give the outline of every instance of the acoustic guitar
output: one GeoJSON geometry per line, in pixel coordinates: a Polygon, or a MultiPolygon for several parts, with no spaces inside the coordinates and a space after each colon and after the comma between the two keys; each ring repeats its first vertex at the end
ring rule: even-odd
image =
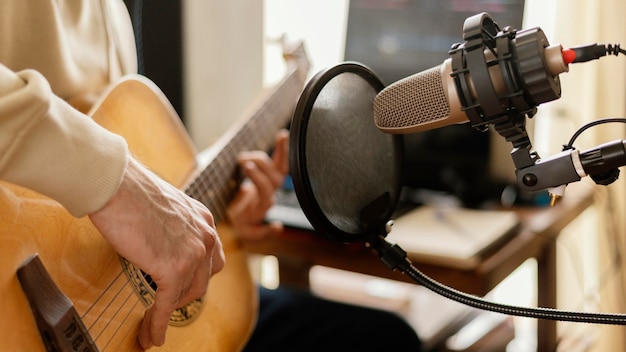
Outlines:
{"type": "MultiPolygon", "coordinates": [[[[87,217],[79,219],[72,217],[56,202],[26,189],[0,181],[0,351],[141,351],[137,341],[137,333],[146,308],[154,301],[155,287],[149,276],[117,254],[102,237],[87,217]]],[[[287,73],[281,81],[264,92],[251,111],[238,121],[211,147],[206,166],[200,167],[197,162],[198,155],[179,118],[161,91],[144,76],[128,76],[111,88],[89,113],[99,124],[125,138],[133,155],[164,179],[207,205],[218,222],[224,218],[227,205],[235,194],[241,179],[235,156],[242,150],[269,150],[277,131],[288,124],[298,97],[303,88],[309,66],[303,45],[287,53],[287,73]]],[[[157,351],[236,351],[243,347],[255,324],[257,306],[256,289],[248,270],[245,251],[233,235],[219,227],[218,231],[228,260],[225,268],[212,279],[207,294],[202,298],[175,311],[171,318],[165,345],[151,349],[157,351]]]]}

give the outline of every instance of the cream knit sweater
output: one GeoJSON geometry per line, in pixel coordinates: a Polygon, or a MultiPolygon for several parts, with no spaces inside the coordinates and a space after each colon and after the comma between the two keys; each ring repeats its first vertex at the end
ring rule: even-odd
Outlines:
{"type": "Polygon", "coordinates": [[[73,215],[79,217],[100,209],[111,198],[118,188],[128,160],[128,147],[123,139],[99,126],[88,117],[71,108],[64,100],[90,92],[100,91],[123,75],[136,71],[136,57],[131,22],[122,0],[1,0],[0,5],[0,179],[32,189],[57,200],[73,215]]]}

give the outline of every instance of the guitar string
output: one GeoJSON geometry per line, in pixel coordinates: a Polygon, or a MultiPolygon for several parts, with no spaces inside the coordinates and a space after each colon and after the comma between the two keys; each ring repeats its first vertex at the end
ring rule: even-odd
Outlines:
{"type": "MultiPolygon", "coordinates": [[[[214,197],[213,198],[217,204],[216,211],[218,214],[219,219],[215,220],[223,220],[226,214],[225,211],[228,205],[228,201],[225,197],[224,191],[228,185],[227,181],[230,177],[228,171],[229,171],[225,164],[226,162],[224,155],[230,151],[227,145],[224,150],[216,160],[215,166],[212,170],[213,177],[212,179],[214,184],[219,185],[219,187],[213,189],[214,193],[214,197]]],[[[206,179],[202,181],[209,181],[206,179]]]]}
{"type": "MultiPolygon", "coordinates": [[[[126,278],[124,270],[121,270],[107,286],[103,291],[81,316],[81,320],[85,321],[95,308],[113,288],[120,280],[122,283],[109,301],[105,303],[102,310],[87,328],[91,335],[94,342],[100,340],[101,337],[111,326],[119,312],[134,298],[131,309],[128,310],[126,316],[120,321],[126,322],[131,313],[137,308],[138,304],[142,302],[139,296],[135,295],[135,288],[133,287],[128,292],[127,296],[122,300],[122,304],[117,306],[116,310],[112,316],[104,317],[105,313],[109,312],[114,302],[120,298],[125,288],[133,284],[126,278]],[[96,326],[102,321],[106,321],[100,331],[96,332],[96,326]]],[[[116,331],[105,344],[104,350],[112,341],[117,333],[122,327],[124,323],[113,326],[116,331]]],[[[118,343],[120,344],[124,341],[123,339],[118,343]]]]}
{"type": "MultiPolygon", "coordinates": [[[[233,195],[236,188],[235,184],[231,182],[231,174],[236,173],[236,161],[228,162],[235,159],[235,155],[233,155],[232,148],[227,145],[216,157],[192,184],[186,193],[200,201],[210,208],[217,223],[225,217],[225,210],[233,195]]],[[[236,144],[241,138],[239,133],[233,137],[231,144],[236,144]]]]}
{"type": "Polygon", "coordinates": [[[236,160],[236,155],[239,151],[251,149],[250,144],[243,141],[247,141],[260,140],[257,136],[251,135],[255,132],[263,131],[263,129],[257,127],[256,121],[264,114],[266,109],[264,105],[259,111],[259,115],[253,117],[246,123],[245,128],[240,129],[232,139],[231,143],[225,147],[222,153],[220,153],[214,162],[214,168],[210,169],[202,176],[206,176],[201,181],[201,185],[208,186],[210,176],[214,180],[223,180],[223,187],[219,187],[217,191],[214,189],[201,194],[206,203],[210,203],[209,198],[220,203],[217,209],[222,217],[224,216],[222,209],[225,209],[237,190],[237,186],[242,179],[242,175],[238,174],[239,170],[236,160]],[[211,195],[211,191],[216,197],[205,198],[205,196],[211,195]]]}
{"type": "Polygon", "coordinates": [[[125,279],[124,271],[122,270],[116,277],[116,279],[111,283],[110,287],[105,290],[101,296],[112,288],[116,282],[121,281],[122,283],[110,299],[104,306],[101,312],[96,317],[92,324],[88,329],[92,334],[96,332],[95,336],[93,336],[94,341],[99,340],[102,335],[107,329],[111,323],[127,302],[134,297],[138,303],[141,299],[135,294],[134,286],[129,290],[125,298],[123,296],[123,291],[128,287],[133,285],[129,280],[125,279]],[[100,331],[96,331],[96,325],[102,322],[103,321],[105,322],[100,331]],[[121,296],[121,304],[115,306],[115,311],[112,307],[116,301],[119,301],[121,296]],[[112,316],[105,316],[105,313],[109,313],[112,311],[114,312],[112,316]]]}
{"type": "MultiPolygon", "coordinates": [[[[84,320],[98,304],[120,278],[124,274],[124,270],[120,271],[106,287],[95,300],[82,315],[80,319],[84,320]]],[[[94,323],[99,319],[102,313],[102,311],[97,317],[94,323]]],[[[118,295],[123,288],[123,285],[115,295],[118,295]]],[[[110,302],[104,305],[107,307],[110,303],[110,302]]],[[[90,329],[94,326],[93,325],[87,328],[90,329]]]]}
{"type": "MultiPolygon", "coordinates": [[[[111,337],[106,343],[101,351],[107,350],[107,349],[119,332],[124,332],[122,336],[118,340],[118,344],[114,347],[113,351],[120,351],[123,342],[127,340],[128,335],[131,333],[132,329],[126,329],[122,330],[123,325],[129,320],[131,313],[135,311],[138,306],[141,302],[139,298],[135,296],[136,298],[131,308],[127,312],[126,316],[122,320],[123,324],[118,324],[113,333],[111,337]]],[[[139,314],[142,316],[143,318],[143,314],[139,314]]]]}
{"type": "MultiPolygon", "coordinates": [[[[261,142],[271,140],[269,134],[280,127],[280,122],[270,120],[274,128],[260,128],[258,120],[271,111],[279,111],[283,109],[272,109],[283,101],[274,98],[274,102],[266,101],[260,107],[257,114],[251,117],[249,121],[235,135],[232,139],[232,143],[226,145],[223,152],[219,154],[215,158],[192,184],[187,188],[186,193],[209,207],[213,213],[216,223],[223,219],[226,215],[226,207],[233,197],[237,188],[238,182],[232,182],[232,176],[238,177],[240,182],[241,176],[234,174],[238,171],[236,162],[229,163],[225,160],[237,160],[232,145],[238,145],[237,150],[245,150],[251,147],[242,142],[256,140],[261,142]],[[254,138],[246,135],[256,131],[266,132],[263,138],[254,138]],[[219,187],[209,187],[224,179],[219,187]],[[223,156],[227,154],[227,159],[223,156]]],[[[281,96],[283,92],[293,89],[298,84],[297,77],[298,71],[294,69],[272,95],[281,96]]],[[[257,145],[255,149],[269,149],[263,145],[257,145]]]]}
{"type": "MultiPolygon", "coordinates": [[[[236,193],[238,185],[243,177],[242,176],[236,160],[237,154],[239,150],[243,150],[243,138],[242,138],[249,129],[242,129],[234,136],[232,141],[224,150],[214,169],[210,173],[213,179],[223,178],[222,185],[216,192],[216,200],[219,204],[220,216],[221,214],[222,220],[226,214],[226,209],[236,193]],[[225,175],[228,177],[223,177],[225,175]]],[[[206,178],[204,181],[209,182],[206,178]]]]}

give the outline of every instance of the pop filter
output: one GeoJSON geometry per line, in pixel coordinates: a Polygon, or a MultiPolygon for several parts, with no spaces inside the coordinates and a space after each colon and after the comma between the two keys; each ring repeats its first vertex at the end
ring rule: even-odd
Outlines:
{"type": "Polygon", "coordinates": [[[334,240],[345,242],[367,241],[372,235],[386,235],[386,226],[398,201],[401,185],[402,136],[383,133],[375,126],[373,114],[373,102],[375,97],[384,87],[380,80],[369,68],[354,62],[345,62],[318,72],[305,86],[295,109],[290,129],[290,167],[297,198],[307,218],[317,231],[334,240]]]}

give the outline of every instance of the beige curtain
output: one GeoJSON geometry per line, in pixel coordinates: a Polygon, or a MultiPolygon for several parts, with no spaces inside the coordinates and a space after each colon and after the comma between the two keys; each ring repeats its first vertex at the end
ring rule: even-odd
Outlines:
{"type": "MultiPolygon", "coordinates": [[[[565,231],[558,243],[559,267],[559,308],[573,310],[583,310],[626,313],[626,289],[625,285],[626,261],[623,257],[626,248],[626,178],[622,175],[617,182],[607,187],[595,186],[595,206],[565,231]]],[[[562,99],[541,106],[535,121],[534,145],[543,157],[558,152],[562,144],[567,142],[574,131],[588,122],[602,118],[613,117],[626,118],[626,56],[608,56],[592,62],[570,65],[570,72],[561,75],[562,99]]],[[[525,21],[528,26],[533,26],[533,20],[537,21],[547,34],[551,44],[561,43],[564,48],[595,43],[607,44],[622,43],[626,48],[626,2],[622,0],[567,0],[539,1],[529,0],[525,21]]],[[[562,350],[621,351],[626,350],[626,328],[619,326],[611,326],[564,323],[559,325],[559,333],[563,340],[562,350]]],[[[592,128],[576,141],[575,147],[581,151],[605,142],[626,138],[626,124],[610,124],[599,128],[592,128]]],[[[581,182],[594,183],[587,178],[581,182]]]]}

